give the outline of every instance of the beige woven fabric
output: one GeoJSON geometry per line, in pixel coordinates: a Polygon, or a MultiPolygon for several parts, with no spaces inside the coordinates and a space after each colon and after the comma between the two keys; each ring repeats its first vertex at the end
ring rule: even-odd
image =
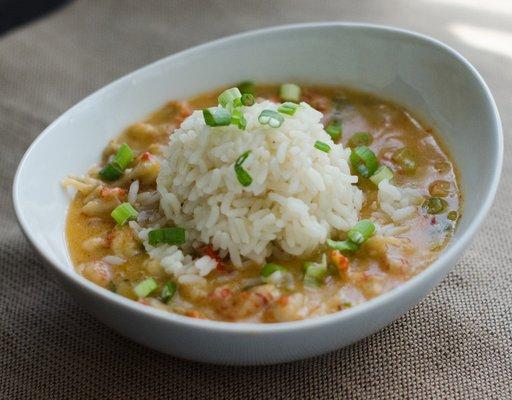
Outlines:
{"type": "Polygon", "coordinates": [[[10,198],[13,173],[24,150],[47,124],[84,96],[117,77],[165,55],[211,39],[257,27],[312,20],[360,20],[411,28],[443,40],[466,55],[483,74],[496,98],[503,119],[506,144],[510,142],[512,120],[512,6],[508,0],[487,2],[435,0],[411,1],[283,1],[271,4],[264,1],[85,1],[77,1],[45,19],[0,38],[0,399],[216,399],[340,398],[349,399],[512,399],[512,213],[510,209],[512,164],[510,149],[506,149],[503,177],[495,205],[477,238],[456,268],[427,299],[394,324],[355,345],[315,359],[285,365],[251,368],[218,367],[182,361],[151,351],[123,338],[89,316],[54,282],[17,227],[10,198]]]}

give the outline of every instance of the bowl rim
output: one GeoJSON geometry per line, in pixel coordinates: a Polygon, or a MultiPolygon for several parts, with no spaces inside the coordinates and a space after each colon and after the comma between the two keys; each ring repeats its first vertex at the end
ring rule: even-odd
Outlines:
{"type": "Polygon", "coordinates": [[[208,332],[267,334],[299,330],[307,330],[338,323],[346,319],[357,317],[398,301],[402,295],[421,285],[422,281],[449,267],[445,262],[455,257],[467,246],[490,209],[499,184],[503,159],[503,138],[502,127],[497,107],[490,91],[487,85],[475,67],[455,50],[436,39],[420,33],[396,27],[368,23],[350,22],[311,22],[282,25],[248,31],[224,37],[195,46],[167,56],[150,63],[115,80],[84,98],[64,112],[53,122],[39,134],[26,151],[17,168],[13,182],[12,193],[13,205],[18,222],[25,236],[43,259],[64,279],[112,306],[123,307],[143,318],[151,318],[160,322],[178,324],[185,328],[201,329],[208,332]],[[464,233],[445,249],[433,263],[418,274],[392,290],[344,311],[296,321],[267,324],[263,323],[230,322],[196,319],[146,306],[111,292],[94,284],[77,273],[66,263],[53,260],[43,247],[38,246],[35,236],[30,229],[19,198],[20,176],[27,160],[39,142],[70,112],[97,95],[109,90],[114,86],[161,63],[167,63],[176,58],[202,51],[206,48],[228,43],[243,38],[287,31],[337,27],[376,31],[410,38],[442,50],[462,63],[478,83],[493,114],[493,123],[492,136],[496,142],[498,152],[493,162],[492,181],[475,217],[468,225],[464,233]]]}

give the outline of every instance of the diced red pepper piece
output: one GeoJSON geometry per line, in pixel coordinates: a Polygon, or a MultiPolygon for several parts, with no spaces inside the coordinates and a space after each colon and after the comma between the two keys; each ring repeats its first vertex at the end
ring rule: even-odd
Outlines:
{"type": "Polygon", "coordinates": [[[332,262],[337,268],[340,274],[347,271],[349,266],[349,259],[343,255],[340,251],[336,250],[331,250],[330,254],[329,255],[332,262]]]}
{"type": "Polygon", "coordinates": [[[207,245],[201,249],[203,254],[215,260],[217,263],[216,269],[220,272],[224,272],[226,271],[225,266],[222,259],[218,253],[219,252],[215,251],[211,245],[207,245]]]}
{"type": "Polygon", "coordinates": [[[127,192],[126,190],[118,187],[117,187],[112,188],[110,187],[105,186],[100,189],[100,197],[105,198],[118,197],[122,197],[126,196],[127,192]]]}

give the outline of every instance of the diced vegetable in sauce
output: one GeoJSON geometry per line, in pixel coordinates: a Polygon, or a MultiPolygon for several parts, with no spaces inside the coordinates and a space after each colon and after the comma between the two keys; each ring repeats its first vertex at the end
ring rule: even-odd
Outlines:
{"type": "Polygon", "coordinates": [[[432,182],[429,187],[429,192],[431,196],[438,197],[445,197],[449,195],[450,191],[450,186],[451,188],[450,182],[442,180],[437,180],[433,182],[432,182]]]}
{"type": "Polygon", "coordinates": [[[366,132],[355,132],[350,138],[348,142],[348,146],[352,148],[355,148],[361,146],[369,146],[371,145],[373,141],[373,137],[370,133],[366,132]]]}
{"type": "Polygon", "coordinates": [[[443,212],[446,208],[448,204],[444,199],[437,197],[431,197],[427,199],[426,199],[423,204],[422,206],[426,211],[429,214],[438,214],[443,212]]]}

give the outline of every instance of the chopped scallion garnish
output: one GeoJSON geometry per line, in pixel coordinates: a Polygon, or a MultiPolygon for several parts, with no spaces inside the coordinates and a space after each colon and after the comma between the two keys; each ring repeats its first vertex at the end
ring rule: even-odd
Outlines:
{"type": "Polygon", "coordinates": [[[298,104],[291,102],[284,102],[286,103],[282,103],[278,108],[277,111],[283,114],[286,114],[291,116],[294,115],[299,106],[298,105],[298,104]]]}
{"type": "Polygon", "coordinates": [[[258,118],[258,121],[263,125],[268,125],[274,128],[277,128],[281,126],[281,125],[284,121],[284,117],[279,113],[277,111],[271,110],[266,109],[261,112],[258,118]]]}
{"type": "Polygon", "coordinates": [[[116,207],[112,212],[111,215],[118,225],[122,225],[128,221],[135,219],[138,215],[138,213],[133,206],[129,203],[125,202],[116,207]]]}
{"type": "Polygon", "coordinates": [[[342,132],[342,126],[341,122],[337,121],[331,121],[325,129],[326,132],[331,136],[332,140],[337,140],[341,138],[342,132]]]}
{"type": "Polygon", "coordinates": [[[241,185],[245,187],[249,186],[252,182],[252,178],[248,172],[243,169],[243,167],[235,165],[235,172],[238,180],[241,185]]]}
{"type": "Polygon", "coordinates": [[[308,275],[317,279],[319,279],[323,278],[327,275],[327,271],[328,272],[326,267],[318,263],[308,262],[306,262],[305,265],[306,271],[306,275],[308,275]]]}
{"type": "Polygon", "coordinates": [[[249,150],[245,152],[240,156],[239,156],[235,162],[235,165],[239,165],[241,166],[246,159],[247,159],[251,152],[250,150],[249,150]]]}
{"type": "Polygon", "coordinates": [[[247,123],[243,113],[240,109],[234,109],[232,113],[231,119],[231,123],[238,126],[239,129],[244,130],[245,130],[247,123]]]}
{"type": "Polygon", "coordinates": [[[236,161],[234,167],[235,173],[240,184],[245,187],[249,186],[252,182],[253,180],[249,173],[243,169],[242,165],[243,163],[247,158],[251,152],[249,149],[248,151],[244,152],[236,161]]]}
{"type": "Polygon", "coordinates": [[[125,143],[120,146],[114,158],[114,162],[123,170],[127,168],[130,163],[132,162],[134,155],[132,149],[125,143]]]}
{"type": "Polygon", "coordinates": [[[207,125],[212,127],[225,126],[229,125],[231,122],[231,114],[226,110],[222,108],[216,107],[212,107],[214,108],[203,109],[203,114],[205,122],[207,125]]]}
{"type": "Polygon", "coordinates": [[[139,283],[134,287],[134,291],[136,295],[140,298],[144,298],[148,296],[158,288],[158,285],[154,278],[148,278],[143,281],[139,283]]]}
{"type": "Polygon", "coordinates": [[[374,184],[378,186],[381,181],[385,179],[390,180],[393,178],[393,173],[387,166],[383,165],[381,165],[370,178],[370,179],[374,184]]]}
{"type": "Polygon", "coordinates": [[[176,293],[177,287],[176,283],[172,282],[167,282],[164,286],[160,294],[160,300],[165,303],[168,303],[169,301],[174,295],[176,293]]]}
{"type": "Polygon", "coordinates": [[[99,175],[102,180],[107,181],[114,181],[118,179],[122,176],[123,172],[121,168],[117,165],[113,163],[109,163],[103,167],[99,172],[99,175]]]}
{"type": "Polygon", "coordinates": [[[378,162],[377,158],[371,149],[365,146],[359,146],[351,152],[350,161],[355,170],[362,176],[368,178],[377,170],[378,166],[378,162]]]}
{"type": "Polygon", "coordinates": [[[334,241],[330,239],[327,239],[327,244],[330,248],[335,250],[353,252],[357,251],[359,246],[349,240],[341,241],[334,241]]]}
{"type": "Polygon", "coordinates": [[[347,235],[352,242],[358,245],[362,244],[372,236],[375,231],[375,225],[371,221],[367,220],[360,220],[353,228],[349,230],[347,235]]]}
{"type": "Polygon", "coordinates": [[[309,262],[304,262],[304,284],[307,285],[317,286],[323,282],[324,278],[328,275],[328,271],[326,258],[325,253],[323,259],[321,263],[309,262]]]}
{"type": "Polygon", "coordinates": [[[218,97],[218,103],[223,107],[227,107],[228,105],[232,105],[234,100],[236,99],[240,99],[242,95],[240,91],[237,87],[233,87],[233,88],[228,89],[221,93],[218,97]]]}
{"type": "Polygon", "coordinates": [[[323,142],[319,141],[316,141],[314,145],[314,147],[326,153],[329,153],[331,149],[331,147],[327,144],[323,142]]]}
{"type": "Polygon", "coordinates": [[[100,170],[99,175],[103,180],[108,181],[113,181],[119,179],[122,175],[127,166],[132,162],[133,158],[133,152],[131,148],[125,143],[120,146],[120,147],[116,153],[113,160],[100,170]]]}
{"type": "Polygon", "coordinates": [[[185,229],[178,227],[169,227],[167,228],[162,228],[153,230],[149,232],[148,237],[148,241],[150,245],[154,246],[159,244],[164,243],[172,245],[180,245],[186,242],[186,233],[185,229]]]}
{"type": "Polygon", "coordinates": [[[228,107],[225,107],[229,110],[235,109],[242,106],[242,103],[241,98],[235,98],[232,103],[228,104],[228,107]]]}
{"type": "Polygon", "coordinates": [[[284,266],[274,263],[266,263],[262,268],[260,272],[260,274],[263,278],[267,278],[275,272],[279,271],[284,272],[286,272],[286,268],[284,266]]]}
{"type": "Polygon", "coordinates": [[[286,83],[281,85],[280,90],[280,98],[284,101],[289,101],[298,103],[300,100],[301,89],[298,85],[290,83],[286,83]]]}
{"type": "Polygon", "coordinates": [[[241,99],[241,104],[244,106],[251,106],[254,104],[255,100],[253,95],[249,93],[243,93],[241,99]]]}
{"type": "Polygon", "coordinates": [[[237,86],[241,93],[244,94],[250,94],[254,96],[256,91],[256,88],[254,83],[250,81],[246,81],[239,83],[237,86]]]}
{"type": "Polygon", "coordinates": [[[355,148],[359,146],[369,146],[373,141],[373,137],[370,133],[366,132],[355,132],[350,138],[348,142],[348,146],[351,148],[355,148]]]}

